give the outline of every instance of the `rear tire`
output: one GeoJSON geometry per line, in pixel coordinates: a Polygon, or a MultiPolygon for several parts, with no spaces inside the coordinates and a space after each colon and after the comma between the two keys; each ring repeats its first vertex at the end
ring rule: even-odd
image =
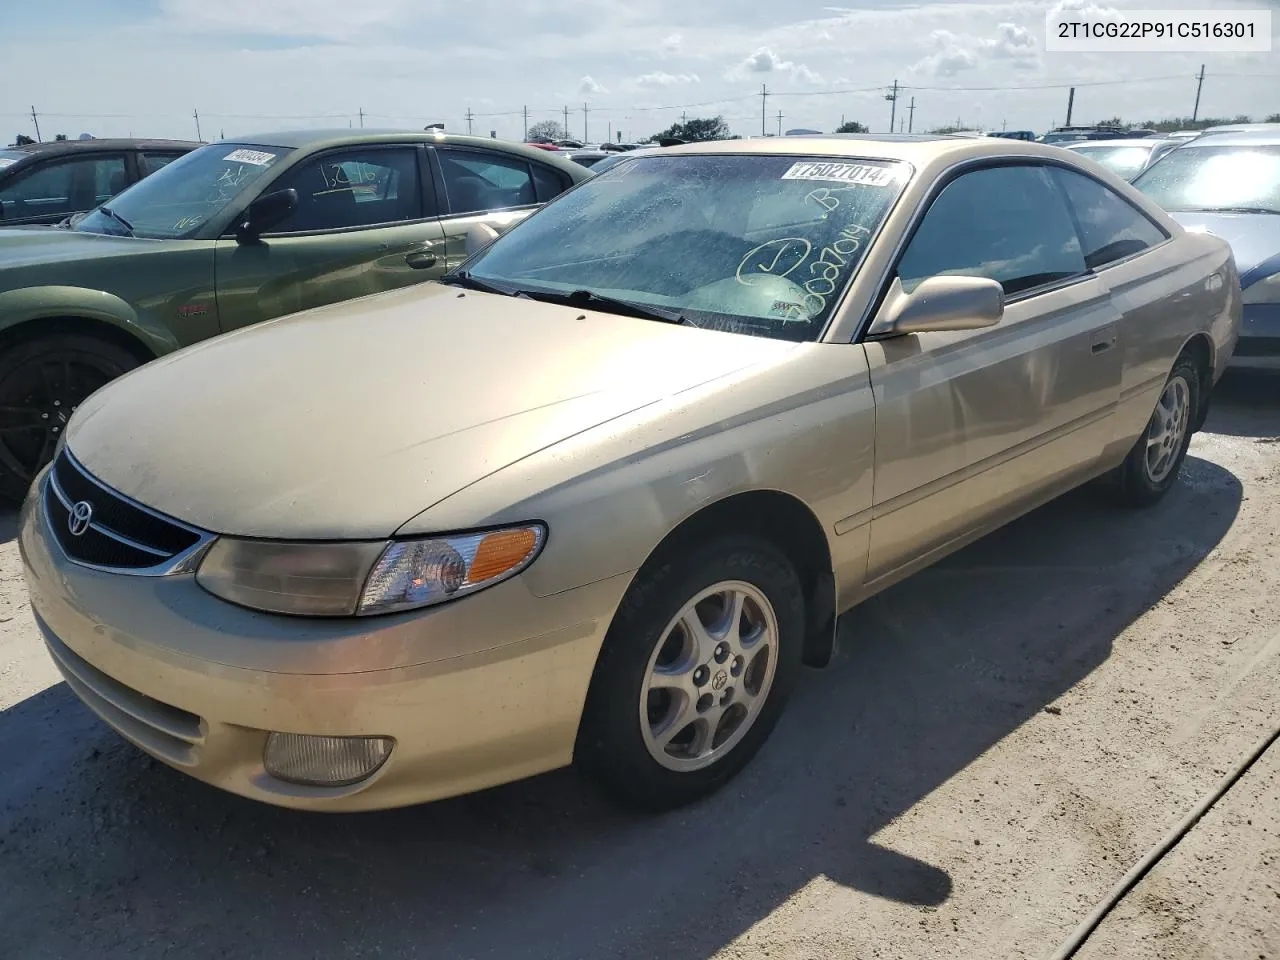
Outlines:
{"type": "Polygon", "coordinates": [[[1123,505],[1139,508],[1153,505],[1161,500],[1176,481],[1188,449],[1201,402],[1200,392],[1203,379],[1195,362],[1184,356],[1176,361],[1146,429],[1115,474],[1113,488],[1118,499],[1123,505]]]}
{"type": "Polygon", "coordinates": [[[800,670],[805,618],[803,591],[796,571],[786,556],[769,542],[755,537],[732,535],[686,551],[674,551],[637,576],[614,617],[595,668],[578,733],[574,760],[582,771],[619,804],[652,812],[683,806],[715,791],[743,768],[765,742],[780,715],[800,670]]]}
{"type": "Polygon", "coordinates": [[[17,342],[0,354],[0,499],[13,503],[23,500],[36,474],[49,460],[73,412],[87,397],[109,381],[140,365],[139,358],[116,344],[92,336],[76,334],[56,334],[17,342]]]}

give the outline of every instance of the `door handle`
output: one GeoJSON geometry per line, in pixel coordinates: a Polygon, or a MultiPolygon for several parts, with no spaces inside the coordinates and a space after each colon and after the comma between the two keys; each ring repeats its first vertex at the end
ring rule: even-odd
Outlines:
{"type": "Polygon", "coordinates": [[[411,252],[405,255],[404,260],[407,265],[413,269],[425,269],[430,268],[436,265],[438,261],[437,254],[429,250],[420,250],[411,252]]]}
{"type": "Polygon", "coordinates": [[[1091,347],[1092,353],[1096,355],[1103,353],[1115,346],[1119,339],[1114,335],[1107,339],[1094,342],[1091,347]]]}

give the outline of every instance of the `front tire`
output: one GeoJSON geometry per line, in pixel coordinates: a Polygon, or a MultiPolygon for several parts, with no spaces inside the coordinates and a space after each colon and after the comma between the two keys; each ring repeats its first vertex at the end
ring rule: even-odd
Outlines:
{"type": "Polygon", "coordinates": [[[765,742],[780,715],[800,668],[805,618],[803,592],[794,567],[779,549],[756,537],[730,537],[687,552],[672,552],[636,577],[609,628],[588,693],[575,750],[575,762],[606,793],[627,806],[655,812],[682,806],[715,791],[743,768],[765,742]]]}
{"type": "Polygon", "coordinates": [[[23,500],[36,474],[48,463],[73,411],[91,394],[111,380],[138,366],[141,361],[123,348],[95,337],[76,334],[55,334],[17,342],[0,354],[0,498],[15,503],[23,500]]]}
{"type": "Polygon", "coordinates": [[[1117,472],[1117,490],[1121,502],[1132,507],[1150,506],[1160,501],[1176,481],[1190,444],[1196,412],[1200,409],[1201,374],[1195,363],[1187,357],[1180,357],[1173,368],[1146,429],[1117,472]]]}

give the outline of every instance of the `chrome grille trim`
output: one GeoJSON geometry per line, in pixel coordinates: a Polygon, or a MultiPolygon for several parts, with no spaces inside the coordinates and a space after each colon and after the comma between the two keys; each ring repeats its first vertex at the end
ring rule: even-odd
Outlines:
{"type": "Polygon", "coordinates": [[[64,448],[46,473],[39,496],[41,515],[49,530],[49,537],[69,562],[85,568],[115,574],[152,577],[167,576],[194,572],[204,554],[215,539],[216,535],[160,513],[108,487],[94,477],[64,448]],[[74,542],[67,540],[69,534],[50,512],[52,502],[56,501],[58,508],[70,512],[74,502],[57,478],[59,465],[75,472],[77,484],[88,484],[98,502],[134,511],[146,517],[149,522],[161,523],[194,539],[190,545],[174,553],[129,537],[91,517],[85,533],[90,531],[123,548],[154,559],[154,563],[138,565],[118,565],[97,563],[74,554],[74,542]]]}

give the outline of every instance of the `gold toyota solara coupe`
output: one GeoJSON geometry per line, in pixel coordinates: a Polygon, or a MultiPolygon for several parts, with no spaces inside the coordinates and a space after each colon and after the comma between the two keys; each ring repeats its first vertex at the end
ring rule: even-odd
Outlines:
{"type": "Polygon", "coordinates": [[[20,541],[35,619],[51,654],[75,694],[125,737],[156,758],[225,790],[279,805],[335,812],[397,806],[465,793],[574,763],[616,798],[652,810],[686,804],[725,783],[763,746],[803,668],[828,662],[839,612],[1057,495],[1091,480],[1131,506],[1154,505],[1171,487],[1237,337],[1242,305],[1237,270],[1226,242],[1184,229],[1122,180],[1068,150],[1002,139],[791,137],[688,145],[628,160],[568,191],[499,238],[473,232],[470,258],[441,282],[365,297],[242,329],[157,360],[103,388],[78,407],[52,465],[37,477],[22,511],[20,541]]]}

